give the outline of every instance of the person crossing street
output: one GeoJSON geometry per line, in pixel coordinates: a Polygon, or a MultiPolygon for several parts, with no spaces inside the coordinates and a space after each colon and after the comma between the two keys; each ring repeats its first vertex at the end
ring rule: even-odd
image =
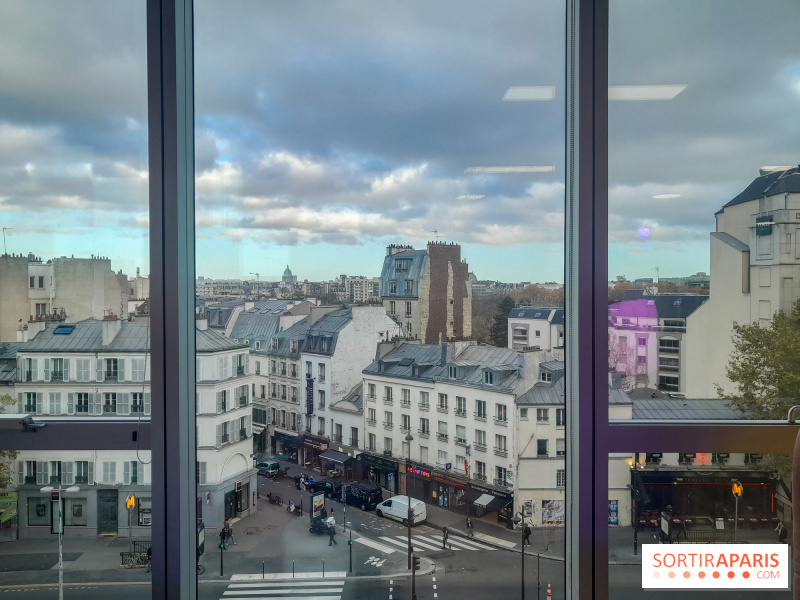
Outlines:
{"type": "Polygon", "coordinates": [[[471,517],[468,516],[466,521],[467,533],[467,537],[473,537],[474,539],[473,523],[471,517]]]}
{"type": "Polygon", "coordinates": [[[338,545],[335,538],[335,524],[334,511],[332,507],[330,510],[329,516],[326,520],[326,524],[328,528],[329,538],[329,546],[334,545],[338,545]]]}

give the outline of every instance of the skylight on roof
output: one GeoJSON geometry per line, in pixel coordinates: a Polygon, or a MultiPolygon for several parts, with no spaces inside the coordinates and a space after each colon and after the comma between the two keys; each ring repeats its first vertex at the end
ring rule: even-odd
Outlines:
{"type": "Polygon", "coordinates": [[[539,311],[534,314],[534,318],[538,318],[540,317],[542,313],[539,311]]]}
{"type": "Polygon", "coordinates": [[[75,326],[73,325],[58,325],[54,331],[54,335],[69,335],[73,330],[75,326]]]}
{"type": "Polygon", "coordinates": [[[681,299],[677,299],[673,301],[673,306],[678,306],[682,305],[682,301],[681,299]]]}

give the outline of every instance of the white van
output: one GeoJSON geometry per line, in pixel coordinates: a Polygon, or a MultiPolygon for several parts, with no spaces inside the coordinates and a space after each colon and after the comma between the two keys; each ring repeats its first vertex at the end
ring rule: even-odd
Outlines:
{"type": "MultiPolygon", "coordinates": [[[[393,497],[378,504],[375,509],[378,516],[382,517],[384,516],[398,520],[407,526],[409,496],[399,495],[393,497]]],[[[412,520],[412,524],[416,524],[425,522],[427,517],[426,506],[423,501],[417,499],[411,498],[412,520]]]]}

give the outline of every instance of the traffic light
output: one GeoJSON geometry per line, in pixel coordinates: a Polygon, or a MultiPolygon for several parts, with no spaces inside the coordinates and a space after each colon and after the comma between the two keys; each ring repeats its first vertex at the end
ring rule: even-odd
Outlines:
{"type": "Polygon", "coordinates": [[[224,541],[221,541],[219,545],[220,550],[221,549],[225,549],[225,545],[224,541]]]}
{"type": "Polygon", "coordinates": [[[412,556],[412,571],[416,571],[420,570],[420,558],[416,556],[412,556]]]}
{"type": "Polygon", "coordinates": [[[351,539],[349,540],[348,541],[348,545],[352,546],[353,544],[353,540],[351,539]]]}

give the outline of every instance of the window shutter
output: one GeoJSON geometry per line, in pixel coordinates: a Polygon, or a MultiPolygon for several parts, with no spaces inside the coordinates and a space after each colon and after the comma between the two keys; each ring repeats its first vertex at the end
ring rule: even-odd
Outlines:
{"type": "Polygon", "coordinates": [[[144,393],[144,414],[146,415],[150,415],[151,413],[151,394],[149,393],[144,393]]]}
{"type": "Polygon", "coordinates": [[[97,359],[97,381],[100,382],[104,381],[103,359],[97,359]]]}
{"type": "Polygon", "coordinates": [[[65,485],[74,485],[74,463],[71,461],[65,461],[67,462],[62,462],[62,466],[65,485]]]}
{"type": "Polygon", "coordinates": [[[99,416],[103,414],[102,395],[101,393],[94,393],[94,415],[99,416]]]}
{"type": "Polygon", "coordinates": [[[222,424],[218,424],[216,427],[216,446],[217,448],[221,447],[222,443],[222,424]]]}
{"type": "Polygon", "coordinates": [[[56,399],[57,393],[55,392],[49,392],[48,395],[49,402],[48,409],[48,414],[52,415],[57,414],[61,411],[59,409],[57,413],[56,399]]]}
{"type": "Polygon", "coordinates": [[[196,381],[200,381],[202,380],[201,371],[201,363],[200,358],[196,358],[196,372],[195,370],[196,381]]]}
{"type": "Polygon", "coordinates": [[[223,394],[221,391],[217,391],[216,394],[216,412],[217,414],[221,413],[223,409],[222,406],[222,398],[223,394]]]}
{"type": "Polygon", "coordinates": [[[69,379],[69,367],[70,363],[69,359],[64,359],[63,362],[63,381],[68,383],[69,379]]]}
{"type": "Polygon", "coordinates": [[[18,463],[18,485],[20,485],[24,484],[24,475],[25,477],[24,469],[24,465],[25,467],[24,461],[17,461],[18,463]]]}
{"type": "Polygon", "coordinates": [[[32,359],[31,361],[32,381],[38,381],[38,359],[32,359]]]}
{"type": "Polygon", "coordinates": [[[118,415],[131,415],[130,402],[130,393],[118,393],[117,412],[118,415]]]}
{"type": "Polygon", "coordinates": [[[217,357],[217,359],[215,362],[215,374],[214,379],[219,381],[222,377],[222,357],[217,357]]]}
{"type": "Polygon", "coordinates": [[[48,463],[45,461],[37,461],[37,485],[45,485],[50,482],[48,482],[48,463]]]}
{"type": "Polygon", "coordinates": [[[198,485],[205,485],[207,481],[207,464],[204,460],[203,462],[199,462],[198,485]]]}
{"type": "Polygon", "coordinates": [[[24,359],[17,357],[17,366],[16,379],[19,383],[24,381],[24,359]]]}
{"type": "Polygon", "coordinates": [[[92,461],[88,461],[87,466],[88,466],[87,473],[88,485],[93,485],[95,484],[94,475],[94,462],[92,461]]]}
{"type": "Polygon", "coordinates": [[[124,485],[130,485],[131,479],[131,461],[123,461],[123,481],[124,485]]]}
{"type": "Polygon", "coordinates": [[[50,367],[52,359],[48,358],[44,358],[44,381],[49,382],[51,379],[50,374],[51,372],[50,367]]]}
{"type": "Polygon", "coordinates": [[[237,374],[237,356],[232,354],[231,359],[231,376],[236,376],[237,374]]]}
{"type": "Polygon", "coordinates": [[[250,354],[245,354],[244,357],[244,370],[246,375],[250,375],[249,355],[250,354]]]}
{"type": "Polygon", "coordinates": [[[125,359],[118,359],[118,381],[125,381],[125,359]]]}
{"type": "Polygon", "coordinates": [[[41,392],[37,392],[36,395],[36,414],[38,415],[42,415],[43,413],[43,393],[41,392]]]}
{"type": "Polygon", "coordinates": [[[24,395],[22,392],[18,392],[18,408],[17,412],[20,414],[24,413],[24,395]]]}
{"type": "Polygon", "coordinates": [[[68,399],[67,408],[67,412],[70,416],[75,414],[75,402],[74,393],[68,393],[67,397],[68,399]]]}

